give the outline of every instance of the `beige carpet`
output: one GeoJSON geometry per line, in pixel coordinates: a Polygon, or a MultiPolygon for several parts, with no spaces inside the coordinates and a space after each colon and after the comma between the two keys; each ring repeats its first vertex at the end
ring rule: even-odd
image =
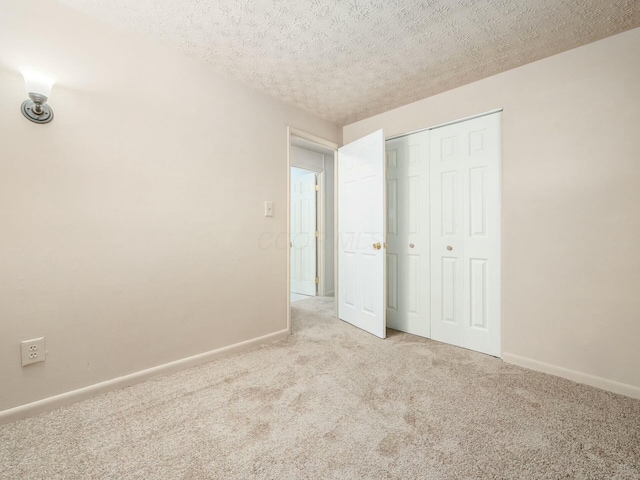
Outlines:
{"type": "Polygon", "coordinates": [[[42,415],[0,427],[0,479],[28,479],[338,479],[489,479],[640,479],[640,401],[512,366],[491,357],[393,331],[383,341],[331,317],[331,300],[316,298],[293,304],[294,335],[281,342],[118,391],[42,415]]]}

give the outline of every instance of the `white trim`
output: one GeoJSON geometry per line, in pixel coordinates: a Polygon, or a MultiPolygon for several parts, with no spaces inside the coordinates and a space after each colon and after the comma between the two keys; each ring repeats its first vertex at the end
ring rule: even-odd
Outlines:
{"type": "Polygon", "coordinates": [[[286,256],[286,309],[287,331],[291,334],[291,275],[290,271],[291,267],[290,262],[291,258],[291,233],[290,229],[291,215],[290,208],[291,210],[291,142],[292,128],[287,125],[287,142],[286,146],[287,158],[286,173],[287,177],[287,197],[286,220],[286,237],[287,241],[286,256]]]}
{"type": "Polygon", "coordinates": [[[385,141],[393,140],[402,137],[407,136],[425,131],[443,127],[463,122],[492,114],[503,111],[503,108],[498,108],[493,110],[477,114],[454,120],[431,126],[408,132],[395,135],[385,138],[385,141]]]}
{"type": "Polygon", "coordinates": [[[290,137],[295,136],[301,138],[328,148],[332,150],[337,150],[339,145],[335,143],[314,135],[292,127],[288,127],[289,138],[288,136],[289,142],[290,144],[290,137]]]}
{"type": "Polygon", "coordinates": [[[92,385],[53,396],[5,410],[0,411],[0,425],[21,419],[94,397],[99,394],[125,387],[157,377],[165,375],[209,362],[215,359],[257,347],[262,344],[271,343],[289,336],[289,329],[279,331],[256,338],[178,360],[92,385]]]}
{"type": "Polygon", "coordinates": [[[339,275],[338,250],[339,246],[338,233],[338,187],[338,159],[339,161],[338,148],[334,152],[334,184],[333,192],[334,194],[334,293],[334,316],[338,319],[338,294],[340,286],[339,285],[339,275]]]}
{"type": "Polygon", "coordinates": [[[531,359],[513,354],[503,352],[502,358],[505,362],[525,368],[550,374],[595,387],[634,398],[640,399],[640,387],[635,386],[577,371],[531,359]]]}
{"type": "MultiPolygon", "coordinates": [[[[318,187],[316,198],[316,228],[320,235],[316,240],[316,273],[319,280],[316,294],[319,296],[325,296],[325,285],[326,281],[325,277],[326,237],[325,199],[325,182],[324,180],[325,170],[316,174],[316,184],[318,187]]],[[[324,154],[323,156],[323,165],[324,163],[324,154]]]]}

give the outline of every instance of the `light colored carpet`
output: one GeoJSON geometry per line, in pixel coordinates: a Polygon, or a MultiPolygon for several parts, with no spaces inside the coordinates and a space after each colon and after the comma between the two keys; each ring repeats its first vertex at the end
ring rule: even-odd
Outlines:
{"type": "Polygon", "coordinates": [[[313,298],[313,296],[300,294],[291,291],[290,296],[290,302],[292,303],[313,298]]]}
{"type": "Polygon", "coordinates": [[[55,411],[0,427],[0,479],[323,479],[490,479],[640,479],[640,401],[513,366],[491,357],[394,331],[383,341],[331,317],[332,300],[318,297],[294,304],[294,335],[281,342],[111,393],[55,411]]]}

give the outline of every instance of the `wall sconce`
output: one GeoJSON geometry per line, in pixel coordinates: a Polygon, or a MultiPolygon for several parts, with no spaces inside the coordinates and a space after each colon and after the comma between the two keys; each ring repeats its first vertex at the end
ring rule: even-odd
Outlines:
{"type": "Polygon", "coordinates": [[[20,70],[24,77],[27,92],[30,99],[24,101],[21,106],[21,111],[26,118],[35,123],[42,124],[50,122],[53,118],[54,114],[50,106],[46,103],[50,95],[52,87],[55,82],[55,78],[45,73],[30,67],[21,67],[20,70]]]}

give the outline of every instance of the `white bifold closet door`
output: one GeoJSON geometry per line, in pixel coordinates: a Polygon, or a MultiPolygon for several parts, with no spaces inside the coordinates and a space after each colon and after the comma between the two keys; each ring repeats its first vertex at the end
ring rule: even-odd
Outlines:
{"type": "Polygon", "coordinates": [[[431,266],[431,338],[496,356],[501,355],[500,331],[500,112],[474,119],[430,130],[431,266]]]}
{"type": "Polygon", "coordinates": [[[429,320],[430,300],[429,258],[430,254],[429,221],[429,130],[386,141],[387,170],[387,323],[390,328],[425,337],[430,337],[430,324],[429,320]]]}

